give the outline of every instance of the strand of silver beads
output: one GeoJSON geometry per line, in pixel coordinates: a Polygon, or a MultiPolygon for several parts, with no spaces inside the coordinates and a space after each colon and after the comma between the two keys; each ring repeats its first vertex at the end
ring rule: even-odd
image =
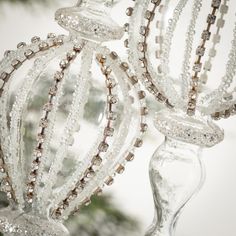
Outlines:
{"type": "Polygon", "coordinates": [[[181,87],[182,91],[182,97],[185,98],[188,96],[190,82],[189,79],[191,77],[190,68],[191,59],[193,47],[194,38],[196,30],[195,32],[195,30],[198,17],[201,10],[202,4],[202,0],[194,0],[194,2],[192,8],[192,14],[190,24],[189,24],[186,36],[186,39],[185,44],[186,42],[184,57],[182,68],[182,72],[180,76],[180,80],[182,83],[181,87]]]}
{"type": "Polygon", "coordinates": [[[34,161],[33,161],[27,185],[27,193],[26,191],[27,202],[32,205],[34,195],[35,187],[38,175],[38,171],[41,161],[42,154],[44,149],[43,146],[44,141],[45,137],[45,130],[47,129],[49,122],[49,118],[48,120],[49,115],[53,108],[53,100],[54,98],[57,94],[59,84],[60,84],[64,77],[64,72],[68,69],[71,64],[71,63],[77,56],[81,51],[83,47],[83,45],[74,45],[73,50],[67,53],[66,58],[61,61],[59,67],[60,65],[60,71],[57,71],[54,76],[55,83],[54,84],[49,90],[49,97],[48,102],[44,105],[43,109],[44,111],[44,115],[41,119],[39,124],[40,130],[38,134],[37,143],[37,145],[34,151],[34,161]]]}
{"type": "MultiPolygon", "coordinates": [[[[146,9],[146,5],[151,8],[145,11],[144,18],[146,21],[140,26],[140,30],[139,33],[141,36],[138,43],[137,47],[139,52],[139,60],[140,66],[142,69],[142,79],[145,86],[148,91],[155,96],[156,100],[163,103],[169,108],[173,108],[173,106],[169,101],[162,91],[158,88],[153,80],[149,67],[148,52],[148,45],[147,43],[148,37],[150,33],[150,26],[155,17],[155,16],[159,11],[159,14],[164,16],[165,14],[165,9],[167,6],[163,4],[161,5],[162,0],[151,0],[149,4],[146,0],[146,2],[142,4],[146,4],[144,8],[146,9]]],[[[164,36],[160,35],[158,36],[156,37],[156,41],[160,43],[162,47],[163,37],[164,36]]],[[[133,8],[128,8],[126,12],[128,16],[132,16],[133,10],[133,8]]],[[[157,21],[157,27],[160,27],[160,32],[159,32],[161,35],[163,28],[160,20],[158,23],[157,21]]],[[[161,49],[157,51],[156,55],[160,56],[160,53],[162,53],[161,49]]],[[[128,45],[127,40],[125,42],[125,46],[129,46],[128,45]]]]}
{"type": "Polygon", "coordinates": [[[225,25],[225,21],[224,18],[227,13],[229,8],[227,4],[230,1],[228,0],[224,0],[220,8],[220,13],[221,13],[220,17],[217,21],[217,26],[216,31],[212,38],[212,46],[210,50],[209,48],[208,58],[205,64],[204,63],[203,71],[200,77],[200,81],[202,84],[206,84],[208,80],[209,75],[207,74],[211,71],[212,67],[212,62],[217,53],[217,46],[220,42],[221,40],[221,36],[220,34],[222,30],[225,25]]]}
{"type": "MultiPolygon", "coordinates": [[[[4,94],[4,90],[11,78],[18,69],[27,61],[32,59],[37,56],[41,52],[43,52],[51,48],[59,46],[63,44],[63,37],[57,37],[55,34],[51,33],[47,36],[48,41],[41,41],[40,37],[35,36],[31,39],[31,43],[35,45],[35,49],[30,49],[25,42],[21,42],[17,45],[17,49],[19,49],[23,51],[21,59],[14,54],[14,51],[9,50],[5,52],[4,56],[8,61],[8,57],[11,58],[13,53],[15,59],[10,59],[10,63],[11,69],[7,69],[1,73],[0,78],[0,99],[4,94]]],[[[16,195],[12,181],[10,177],[8,168],[8,164],[5,159],[3,150],[0,142],[0,172],[2,173],[1,180],[1,190],[7,194],[7,199],[14,201],[17,205],[17,199],[16,195]]]]}
{"type": "Polygon", "coordinates": [[[200,45],[197,48],[196,52],[197,58],[195,62],[192,71],[193,69],[193,74],[191,80],[191,87],[189,93],[189,98],[187,108],[187,114],[191,116],[195,114],[196,110],[196,106],[199,87],[198,89],[199,83],[199,73],[201,72],[202,68],[202,57],[204,56],[206,48],[205,49],[206,42],[210,40],[211,36],[211,32],[210,32],[212,25],[214,25],[216,21],[216,15],[217,11],[220,7],[221,3],[221,0],[214,0],[211,2],[212,12],[208,15],[207,20],[207,26],[205,30],[203,30],[201,37],[202,41],[200,45]]]}
{"type": "MultiPolygon", "coordinates": [[[[126,164],[134,160],[135,156],[135,149],[139,148],[142,146],[143,142],[142,140],[144,135],[148,128],[148,126],[146,123],[146,117],[148,113],[148,108],[147,110],[145,99],[146,95],[144,91],[142,91],[138,82],[136,78],[130,72],[128,64],[125,62],[121,62],[115,52],[111,52],[110,57],[111,58],[113,62],[118,63],[120,64],[120,68],[124,71],[126,75],[129,79],[132,86],[138,95],[139,103],[140,101],[140,129],[137,133],[137,136],[134,138],[133,142],[133,146],[122,155],[121,156],[122,158],[118,160],[118,163],[113,164],[113,165],[110,169],[110,175],[101,180],[100,184],[99,184],[101,187],[96,188],[93,194],[94,195],[98,195],[102,192],[102,188],[106,185],[109,186],[113,184],[115,175],[118,174],[122,174],[125,170],[125,168],[126,164]]],[[[106,170],[107,170],[108,166],[110,166],[109,160],[108,159],[108,163],[106,163],[100,171],[102,172],[106,170]]],[[[87,197],[82,201],[88,204],[90,203],[90,201],[91,195],[90,197],[87,197]]],[[[78,213],[80,211],[81,207],[81,205],[74,210],[74,214],[78,213]]]]}
{"type": "MultiPolygon", "coordinates": [[[[96,58],[100,64],[102,73],[105,77],[107,88],[107,122],[103,134],[103,138],[97,148],[97,152],[87,169],[83,174],[81,178],[76,184],[74,188],[68,193],[66,198],[61,202],[56,210],[51,213],[57,218],[61,216],[63,211],[69,206],[70,202],[74,200],[78,195],[86,186],[87,182],[95,175],[95,170],[101,165],[103,161],[102,157],[102,153],[107,153],[109,146],[108,142],[108,138],[112,138],[115,131],[113,121],[117,120],[116,119],[115,106],[117,106],[118,100],[118,96],[114,94],[113,89],[115,84],[109,83],[111,76],[112,71],[111,68],[104,65],[106,58],[100,55],[96,58]]],[[[90,203],[90,199],[86,199],[83,201],[83,205],[87,205],[90,203]]]]}

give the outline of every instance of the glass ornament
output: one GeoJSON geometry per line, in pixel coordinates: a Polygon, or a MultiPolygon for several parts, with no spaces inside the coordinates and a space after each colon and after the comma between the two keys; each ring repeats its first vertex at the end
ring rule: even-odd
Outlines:
{"type": "Polygon", "coordinates": [[[78,212],[82,206],[90,204],[92,195],[100,194],[105,185],[109,186],[113,184],[115,175],[123,173],[126,164],[134,159],[136,149],[143,145],[143,136],[147,129],[146,118],[148,111],[145,101],[145,92],[141,90],[137,78],[132,74],[128,64],[120,60],[118,54],[101,45],[105,42],[121,39],[124,30],[114,22],[110,15],[111,8],[118,1],[82,0],[75,7],[60,9],[56,12],[56,21],[69,32],[69,36],[49,34],[46,40],[42,40],[38,37],[32,37],[31,44],[19,43],[16,50],[6,52],[4,58],[0,63],[0,171],[1,191],[5,192],[10,202],[10,206],[0,211],[0,231],[7,235],[53,236],[69,234],[62,222],[70,215],[78,212]]]}
{"type": "Polygon", "coordinates": [[[235,62],[236,44],[236,35],[235,10],[235,2],[226,0],[214,0],[210,1],[194,0],[190,1],[184,0],[175,1],[149,0],[137,0],[129,9],[130,22],[125,24],[128,37],[125,41],[125,45],[128,49],[130,61],[133,65],[136,73],[146,88],[158,102],[163,103],[163,109],[157,113],[154,119],[155,126],[166,137],[164,142],[154,154],[150,163],[150,178],[153,192],[155,207],[155,214],[153,223],[147,231],[145,236],[173,236],[180,215],[185,205],[200,188],[204,181],[204,169],[200,159],[202,149],[212,147],[224,139],[224,131],[212,121],[230,117],[236,114],[235,85],[235,78],[236,66],[235,62]],[[180,76],[176,75],[180,70],[180,76]]]}

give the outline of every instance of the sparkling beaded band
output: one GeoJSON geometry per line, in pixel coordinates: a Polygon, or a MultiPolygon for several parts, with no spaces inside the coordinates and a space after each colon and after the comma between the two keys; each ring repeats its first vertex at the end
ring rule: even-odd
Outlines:
{"type": "MultiPolygon", "coordinates": [[[[23,53],[24,57],[23,59],[19,59],[17,58],[13,59],[10,63],[12,68],[11,70],[7,72],[5,71],[1,72],[0,77],[0,81],[2,81],[0,89],[0,98],[2,97],[4,93],[4,89],[13,75],[15,71],[19,69],[26,61],[31,59],[38,55],[41,52],[43,52],[49,49],[54,47],[61,46],[63,43],[63,37],[59,36],[58,38],[54,33],[50,33],[47,37],[49,41],[41,41],[41,39],[40,38],[36,36],[31,39],[31,43],[34,44],[34,49],[29,47],[28,47],[26,43],[22,42],[17,45],[17,49],[25,51],[23,53]]],[[[5,162],[4,155],[3,151],[0,144],[0,172],[4,174],[6,176],[2,178],[1,185],[2,185],[1,190],[1,191],[6,192],[9,200],[14,200],[17,204],[17,198],[16,200],[15,192],[10,176],[8,172],[7,163],[5,162]]],[[[4,55],[6,58],[10,56],[10,54],[15,51],[8,51],[10,50],[6,51],[4,55]]]]}
{"type": "Polygon", "coordinates": [[[208,15],[207,20],[207,28],[203,31],[201,36],[202,40],[201,44],[198,46],[196,52],[197,58],[194,64],[193,68],[193,72],[191,84],[191,88],[189,92],[189,98],[187,110],[187,114],[191,116],[195,114],[198,94],[199,87],[198,89],[199,83],[199,73],[201,72],[202,66],[202,57],[204,56],[206,48],[205,47],[207,41],[210,40],[211,34],[210,30],[213,24],[215,24],[216,20],[216,15],[217,11],[220,7],[221,3],[221,0],[214,0],[211,2],[212,12],[208,15]]]}
{"type": "MultiPolygon", "coordinates": [[[[140,101],[140,118],[141,116],[140,125],[140,134],[134,139],[133,144],[133,148],[137,148],[141,147],[143,142],[141,135],[145,133],[147,129],[147,125],[145,121],[145,117],[147,114],[147,108],[145,104],[145,92],[141,90],[138,85],[138,82],[133,76],[129,75],[129,67],[127,63],[118,61],[119,59],[117,53],[111,52],[108,57],[101,54],[97,56],[99,62],[103,73],[106,77],[106,84],[109,92],[116,85],[111,77],[111,74],[113,65],[110,66],[110,63],[120,67],[118,69],[124,71],[131,84],[137,90],[138,98],[140,101]]],[[[75,199],[75,198],[80,199],[80,205],[72,211],[74,214],[80,211],[80,208],[84,205],[89,205],[91,201],[91,196],[87,196],[83,197],[84,193],[82,195],[81,191],[77,192],[74,188],[60,204],[59,202],[58,208],[52,209],[51,212],[53,218],[59,219],[61,216],[63,211],[68,211],[63,214],[69,214],[70,210],[67,209],[70,205],[75,199]]],[[[134,151],[125,151],[126,155],[122,155],[122,159],[116,163],[114,163],[112,168],[109,168],[111,173],[109,176],[104,176],[100,185],[93,190],[93,195],[99,195],[102,191],[103,183],[108,186],[113,185],[115,173],[122,174],[125,168],[125,163],[134,160],[134,151]]],[[[102,158],[97,159],[98,155],[100,157],[98,153],[92,161],[92,165],[88,167],[88,168],[78,183],[80,185],[78,189],[82,190],[83,188],[87,188],[86,179],[95,178],[96,173],[96,169],[99,169],[99,172],[103,173],[112,160],[108,158],[105,164],[102,158]],[[92,168],[96,167],[95,172],[92,168]],[[92,169],[92,174],[90,173],[92,169]]],[[[110,106],[109,104],[110,99],[108,99],[108,111],[110,106]]],[[[115,117],[110,115],[106,118],[113,118],[115,117]]]]}
{"type": "MultiPolygon", "coordinates": [[[[146,25],[141,25],[139,31],[139,33],[143,38],[141,42],[141,38],[137,45],[137,48],[139,52],[139,64],[142,69],[142,80],[145,86],[149,92],[155,96],[156,100],[163,103],[169,108],[173,108],[173,106],[166,97],[162,91],[160,91],[154,82],[151,74],[149,70],[149,62],[147,52],[147,41],[150,31],[150,25],[153,20],[154,20],[156,12],[159,9],[160,14],[163,16],[165,15],[165,11],[164,11],[166,6],[162,5],[161,4],[162,0],[151,0],[151,10],[146,10],[144,17],[147,20],[146,25]]],[[[132,16],[133,12],[133,8],[129,7],[126,11],[127,16],[132,16]]],[[[156,37],[158,44],[159,42],[161,46],[163,42],[163,37],[164,36],[160,35],[156,37]]],[[[127,22],[124,27],[125,31],[129,32],[129,25],[127,22]]],[[[125,41],[125,46],[129,48],[129,42],[127,38],[125,41]]],[[[156,26],[162,30],[162,28],[160,22],[156,26]]],[[[158,54],[162,53],[159,49],[158,54]]]]}
{"type": "MultiPolygon", "coordinates": [[[[112,69],[109,67],[104,65],[106,58],[102,55],[97,55],[97,59],[99,64],[100,64],[101,70],[106,79],[107,91],[108,95],[107,96],[107,122],[103,134],[103,138],[97,148],[97,152],[81,178],[75,185],[74,189],[70,191],[65,199],[61,202],[56,210],[51,213],[57,218],[58,218],[62,215],[62,211],[66,209],[69,206],[70,202],[74,200],[78,195],[85,187],[87,183],[95,174],[95,170],[99,168],[102,164],[103,160],[101,156],[102,153],[106,153],[108,151],[109,145],[107,141],[108,138],[113,136],[115,130],[113,122],[116,120],[116,115],[114,106],[118,104],[118,97],[113,93],[113,89],[116,85],[111,77],[112,69]]],[[[84,205],[88,205],[88,201],[84,201],[84,205]]]]}
{"type": "Polygon", "coordinates": [[[45,137],[45,131],[48,127],[49,121],[48,117],[53,108],[53,100],[54,98],[57,94],[59,84],[60,84],[64,77],[64,73],[70,66],[77,56],[81,51],[83,47],[83,45],[74,45],[73,50],[67,53],[66,58],[67,59],[63,59],[60,63],[60,68],[61,70],[56,72],[54,76],[55,83],[54,84],[49,90],[49,98],[48,102],[44,105],[43,109],[45,112],[43,118],[41,118],[39,126],[41,130],[38,134],[37,143],[37,145],[34,151],[34,160],[32,164],[31,170],[29,175],[29,179],[27,185],[27,192],[26,194],[27,198],[27,202],[31,204],[33,201],[35,186],[37,179],[39,166],[40,166],[42,155],[44,150],[43,145],[45,137]]]}

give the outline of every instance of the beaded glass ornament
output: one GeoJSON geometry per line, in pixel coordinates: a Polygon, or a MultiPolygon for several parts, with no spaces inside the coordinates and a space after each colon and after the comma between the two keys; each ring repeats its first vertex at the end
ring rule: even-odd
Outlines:
{"type": "Polygon", "coordinates": [[[166,136],[164,143],[157,149],[150,163],[150,178],[153,192],[156,211],[153,223],[145,235],[160,236],[167,236],[174,235],[177,220],[183,207],[202,186],[204,178],[204,171],[200,156],[202,148],[214,146],[224,139],[224,132],[212,120],[218,120],[236,114],[235,71],[236,73],[235,55],[236,23],[231,19],[235,18],[235,12],[231,12],[235,7],[235,2],[227,0],[214,0],[210,1],[194,0],[190,1],[184,0],[175,1],[155,0],[137,0],[127,11],[130,21],[124,25],[130,37],[125,40],[125,45],[128,49],[130,61],[134,66],[137,75],[150,93],[154,96],[156,100],[164,104],[166,108],[157,113],[154,121],[156,128],[166,136]],[[175,74],[180,70],[180,76],[175,74]],[[231,43],[228,38],[233,38],[231,43]],[[155,39],[156,45],[152,46],[155,39]],[[226,19],[229,14],[231,18],[226,19]]]}
{"type": "Polygon", "coordinates": [[[6,52],[4,58],[0,64],[0,119],[0,171],[1,191],[5,192],[10,202],[10,206],[0,212],[0,231],[7,235],[39,235],[69,235],[62,223],[70,215],[78,212],[82,206],[89,205],[91,196],[100,194],[105,185],[109,186],[113,184],[115,175],[123,173],[126,164],[134,159],[135,150],[143,145],[143,136],[147,129],[145,118],[148,112],[145,101],[145,92],[141,90],[138,80],[131,72],[128,64],[120,60],[116,52],[112,52],[100,43],[120,39],[123,34],[122,28],[117,25],[110,17],[110,11],[115,1],[89,0],[78,1],[76,7],[60,9],[56,12],[56,20],[64,28],[70,32],[69,36],[50,34],[45,41],[33,36],[31,44],[20,43],[17,50],[6,52]]]}

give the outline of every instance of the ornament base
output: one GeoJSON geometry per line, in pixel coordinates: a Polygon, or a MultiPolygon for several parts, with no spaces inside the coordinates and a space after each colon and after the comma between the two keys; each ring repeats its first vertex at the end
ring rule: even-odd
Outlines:
{"type": "Polygon", "coordinates": [[[7,208],[0,211],[0,232],[1,232],[6,236],[61,236],[69,236],[69,232],[68,231],[62,223],[44,219],[37,217],[32,215],[24,214],[21,212],[12,210],[8,208],[7,208]]]}

